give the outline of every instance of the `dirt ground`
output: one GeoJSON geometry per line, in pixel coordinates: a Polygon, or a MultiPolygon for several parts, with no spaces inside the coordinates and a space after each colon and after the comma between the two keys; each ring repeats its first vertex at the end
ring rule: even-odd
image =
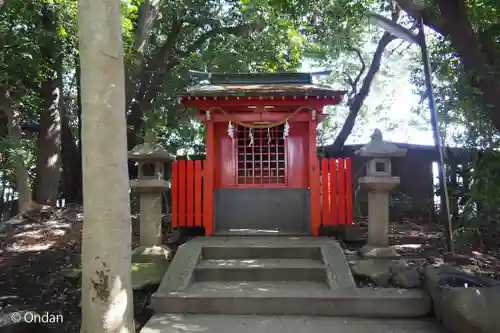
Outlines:
{"type": "MultiPolygon", "coordinates": [[[[40,211],[33,212],[0,224],[0,235],[2,242],[0,246],[0,313],[22,310],[29,310],[43,313],[62,314],[64,323],[53,325],[51,332],[62,333],[72,333],[79,332],[81,316],[79,307],[80,295],[78,283],[66,277],[67,273],[73,269],[80,267],[81,233],[83,216],[81,206],[71,206],[61,209],[47,207],[40,211]]],[[[405,222],[392,225],[391,240],[402,254],[417,256],[428,261],[442,261],[479,274],[500,278],[500,253],[496,251],[485,252],[478,249],[471,248],[459,255],[451,255],[444,250],[442,231],[436,227],[405,222]]],[[[138,242],[138,234],[134,230],[133,243],[138,242]]]]}
{"type": "MultiPolygon", "coordinates": [[[[448,252],[446,248],[445,235],[443,227],[435,224],[423,223],[421,219],[403,219],[403,221],[394,222],[390,225],[389,240],[390,243],[402,257],[407,258],[415,263],[419,262],[421,267],[427,264],[447,264],[472,274],[489,277],[500,280],[500,241],[496,245],[487,249],[477,241],[472,244],[455,244],[455,253],[448,252]]],[[[367,229],[367,223],[366,219],[359,219],[353,223],[360,229],[367,229]]],[[[344,245],[348,250],[354,250],[359,247],[359,244],[344,245]]]]}
{"type": "MultiPolygon", "coordinates": [[[[68,278],[67,274],[80,267],[81,239],[83,216],[82,206],[69,206],[62,209],[47,207],[39,211],[34,211],[0,224],[0,313],[24,310],[34,311],[38,313],[62,314],[63,323],[48,325],[53,333],[72,333],[79,332],[81,317],[80,309],[78,305],[80,301],[80,288],[77,280],[68,278]]],[[[132,239],[133,245],[137,245],[139,240],[138,230],[134,230],[132,239]]]]}

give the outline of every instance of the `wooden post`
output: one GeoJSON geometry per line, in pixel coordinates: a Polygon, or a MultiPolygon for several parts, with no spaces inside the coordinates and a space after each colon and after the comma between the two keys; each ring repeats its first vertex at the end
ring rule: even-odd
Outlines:
{"type": "Polygon", "coordinates": [[[202,220],[202,210],[203,212],[202,205],[202,167],[201,160],[195,160],[194,170],[195,176],[194,182],[195,186],[195,196],[194,200],[195,214],[194,212],[195,220],[195,227],[203,227],[202,220]]]}
{"type": "Polygon", "coordinates": [[[214,122],[209,111],[208,110],[205,122],[206,128],[206,155],[204,169],[203,173],[204,175],[204,204],[203,215],[205,231],[205,235],[208,236],[212,234],[213,230],[213,188],[214,166],[214,122]]]}
{"type": "Polygon", "coordinates": [[[331,198],[329,187],[329,174],[328,159],[322,157],[321,162],[321,201],[322,219],[321,224],[324,225],[330,224],[331,216],[330,201],[331,203],[330,196],[331,198]]]}
{"type": "Polygon", "coordinates": [[[179,223],[178,210],[179,201],[178,194],[178,184],[179,180],[178,169],[178,161],[174,161],[172,164],[171,176],[172,180],[171,194],[172,198],[172,206],[171,210],[172,220],[172,228],[176,228],[180,227],[179,223]]]}
{"type": "Polygon", "coordinates": [[[346,191],[345,182],[346,178],[345,169],[345,159],[338,159],[338,206],[339,212],[338,219],[338,224],[346,224],[346,191]]]}
{"type": "Polygon", "coordinates": [[[341,163],[336,159],[329,159],[330,179],[330,199],[331,219],[328,224],[338,224],[338,201],[337,178],[338,174],[337,167],[337,163],[341,163]]]}
{"type": "Polygon", "coordinates": [[[320,189],[319,166],[319,162],[317,154],[316,143],[317,115],[317,111],[313,110],[311,113],[311,117],[309,121],[309,174],[310,196],[310,221],[312,234],[316,236],[319,234],[320,202],[320,189]]]}
{"type": "Polygon", "coordinates": [[[352,187],[352,163],[351,158],[347,158],[349,159],[346,159],[346,209],[346,223],[348,224],[352,224],[353,209],[352,204],[353,204],[352,187]]]}

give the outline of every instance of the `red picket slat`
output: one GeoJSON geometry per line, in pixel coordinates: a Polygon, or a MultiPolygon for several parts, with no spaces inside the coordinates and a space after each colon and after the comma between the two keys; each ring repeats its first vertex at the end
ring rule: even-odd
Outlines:
{"type": "Polygon", "coordinates": [[[179,202],[177,190],[178,192],[178,163],[179,162],[175,161],[172,164],[172,170],[171,174],[172,180],[171,192],[172,202],[171,213],[172,217],[172,227],[176,229],[179,225],[178,224],[178,200],[179,202]]]}
{"type": "Polygon", "coordinates": [[[321,178],[322,182],[321,186],[322,196],[322,225],[326,225],[330,223],[330,207],[329,200],[330,202],[329,188],[329,184],[328,159],[321,159],[321,178]]]}
{"type": "Polygon", "coordinates": [[[353,205],[352,188],[352,161],[349,157],[347,160],[346,158],[346,173],[345,171],[346,177],[345,191],[346,203],[346,223],[348,224],[352,224],[353,205]]]}
{"type": "Polygon", "coordinates": [[[186,199],[187,215],[186,226],[194,226],[194,161],[188,159],[187,163],[186,174],[186,199]]]}
{"type": "Polygon", "coordinates": [[[345,218],[346,214],[345,207],[345,198],[346,193],[345,188],[345,159],[339,159],[338,176],[338,201],[339,215],[339,219],[338,223],[341,224],[345,224],[345,218]]]}
{"type": "Polygon", "coordinates": [[[184,227],[186,227],[186,171],[186,161],[184,160],[180,160],[179,163],[179,219],[179,226],[184,227]]]}
{"type": "Polygon", "coordinates": [[[337,159],[329,159],[330,181],[330,224],[338,224],[338,211],[337,206],[338,208],[337,199],[337,159]]]}
{"type": "Polygon", "coordinates": [[[194,195],[195,195],[194,201],[195,213],[195,226],[200,227],[202,226],[202,169],[201,160],[196,160],[194,167],[194,181],[195,191],[194,195]]]}
{"type": "MultiPolygon", "coordinates": [[[[173,228],[184,227],[205,226],[206,213],[212,214],[209,204],[211,198],[205,196],[210,196],[210,189],[205,188],[204,166],[201,160],[191,161],[180,160],[172,163],[172,205],[171,209],[172,217],[172,224],[173,228]]],[[[321,225],[351,224],[353,211],[352,184],[352,159],[329,159],[323,158],[320,163],[321,179],[321,225]]],[[[210,228],[210,218],[207,222],[210,228]]]]}

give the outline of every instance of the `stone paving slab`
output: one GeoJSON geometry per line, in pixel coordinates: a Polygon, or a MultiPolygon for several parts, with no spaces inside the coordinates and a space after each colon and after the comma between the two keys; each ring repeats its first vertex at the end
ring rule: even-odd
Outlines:
{"type": "Polygon", "coordinates": [[[159,315],[153,316],[140,332],[145,333],[192,333],[196,332],[211,333],[447,333],[435,320],[419,319],[383,319],[343,318],[292,316],[247,316],[225,315],[159,315]]]}

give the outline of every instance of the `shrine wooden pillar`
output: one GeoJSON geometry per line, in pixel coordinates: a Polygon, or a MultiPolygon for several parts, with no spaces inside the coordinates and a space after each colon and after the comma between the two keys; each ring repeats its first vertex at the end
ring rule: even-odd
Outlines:
{"type": "Polygon", "coordinates": [[[206,153],[204,169],[204,179],[203,183],[204,189],[203,198],[204,202],[203,205],[204,219],[205,235],[210,236],[213,232],[213,198],[214,176],[214,148],[215,142],[214,123],[213,116],[209,110],[206,114],[205,124],[206,128],[206,153]]]}
{"type": "Polygon", "coordinates": [[[312,234],[316,236],[319,234],[320,218],[320,187],[319,164],[316,147],[316,133],[318,121],[317,120],[317,110],[312,110],[310,114],[309,125],[309,157],[308,155],[309,169],[310,202],[310,225],[312,234]]]}

